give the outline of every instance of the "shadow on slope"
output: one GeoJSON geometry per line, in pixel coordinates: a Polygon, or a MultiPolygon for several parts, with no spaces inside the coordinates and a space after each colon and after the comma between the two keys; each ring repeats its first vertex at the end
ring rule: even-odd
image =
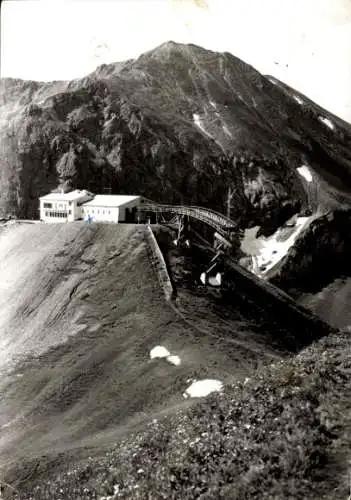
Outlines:
{"type": "Polygon", "coordinates": [[[234,323],[236,327],[235,341],[252,350],[266,350],[268,346],[282,352],[297,352],[315,340],[331,332],[332,328],[309,311],[299,305],[289,296],[278,288],[250,273],[228,256],[218,266],[212,273],[222,272],[222,285],[219,289],[204,287],[200,279],[201,273],[210,267],[210,262],[216,252],[197,232],[188,236],[191,242],[189,248],[174,245],[173,241],[177,236],[175,231],[163,226],[154,229],[165,257],[177,291],[176,307],[179,312],[185,314],[194,327],[215,336],[225,331],[230,332],[234,323]]]}

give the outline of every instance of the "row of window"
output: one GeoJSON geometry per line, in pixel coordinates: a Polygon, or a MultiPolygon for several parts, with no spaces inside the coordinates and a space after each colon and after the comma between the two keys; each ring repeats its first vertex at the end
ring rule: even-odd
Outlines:
{"type": "MultiPolygon", "coordinates": [[[[90,209],[82,209],[83,215],[86,211],[87,214],[92,213],[90,214],[94,214],[94,209],[91,209],[91,212],[90,209]]],[[[106,214],[110,214],[111,212],[110,210],[106,210],[106,214]]],[[[96,211],[97,214],[100,214],[100,210],[98,208],[96,211]]],[[[104,216],[105,214],[105,210],[101,210],[101,212],[104,216]]]]}
{"type": "MultiPolygon", "coordinates": [[[[43,207],[46,208],[53,208],[53,203],[45,202],[44,201],[43,207]]],[[[61,203],[57,204],[56,202],[55,205],[55,209],[60,208],[58,209],[62,208],[61,209],[65,208],[65,204],[61,203]]],[[[72,202],[69,202],[69,205],[72,205],[72,202]]]]}
{"type": "Polygon", "coordinates": [[[70,212],[63,212],[49,211],[45,211],[45,216],[48,217],[54,217],[63,218],[67,218],[68,214],[71,214],[71,210],[68,211],[70,212]]]}

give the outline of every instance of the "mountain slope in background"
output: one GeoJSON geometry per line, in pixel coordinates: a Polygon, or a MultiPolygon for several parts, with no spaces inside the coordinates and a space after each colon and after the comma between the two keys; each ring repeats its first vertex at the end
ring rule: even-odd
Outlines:
{"type": "Polygon", "coordinates": [[[40,83],[9,79],[1,79],[1,114],[0,141],[2,166],[0,184],[1,210],[25,217],[37,215],[37,197],[58,186],[85,187],[98,193],[110,186],[114,192],[137,192],[157,201],[203,204],[224,211],[228,187],[235,186],[236,193],[232,203],[231,217],[242,220],[244,226],[254,222],[277,222],[278,213],[284,206],[286,218],[305,206],[334,208],[349,203],[351,184],[351,157],[350,152],[351,126],[270,77],[264,77],[253,68],[228,53],[215,53],[193,45],[184,45],[168,42],[134,60],[101,66],[87,77],[69,82],[40,83]],[[296,169],[303,166],[312,178],[310,183],[296,169]]]}

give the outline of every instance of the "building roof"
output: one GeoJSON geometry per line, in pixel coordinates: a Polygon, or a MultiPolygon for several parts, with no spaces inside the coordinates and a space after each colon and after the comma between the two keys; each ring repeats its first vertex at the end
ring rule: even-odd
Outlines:
{"type": "Polygon", "coordinates": [[[93,199],[83,204],[84,207],[120,207],[140,198],[140,196],[130,195],[96,195],[93,199]]]}
{"type": "Polygon", "coordinates": [[[75,190],[66,193],[58,192],[56,193],[52,192],[48,194],[41,197],[39,198],[42,200],[63,201],[73,201],[78,200],[87,196],[94,196],[93,194],[86,190],[75,190]]]}

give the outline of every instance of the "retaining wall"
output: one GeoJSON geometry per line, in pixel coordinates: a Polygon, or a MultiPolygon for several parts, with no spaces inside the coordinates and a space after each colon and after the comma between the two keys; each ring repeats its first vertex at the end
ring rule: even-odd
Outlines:
{"type": "Polygon", "coordinates": [[[152,252],[152,261],[156,271],[161,288],[162,287],[166,300],[171,300],[174,296],[174,290],[168,271],[165,260],[159,246],[155,236],[150,226],[148,226],[146,232],[146,237],[148,241],[149,245],[152,252]]]}

